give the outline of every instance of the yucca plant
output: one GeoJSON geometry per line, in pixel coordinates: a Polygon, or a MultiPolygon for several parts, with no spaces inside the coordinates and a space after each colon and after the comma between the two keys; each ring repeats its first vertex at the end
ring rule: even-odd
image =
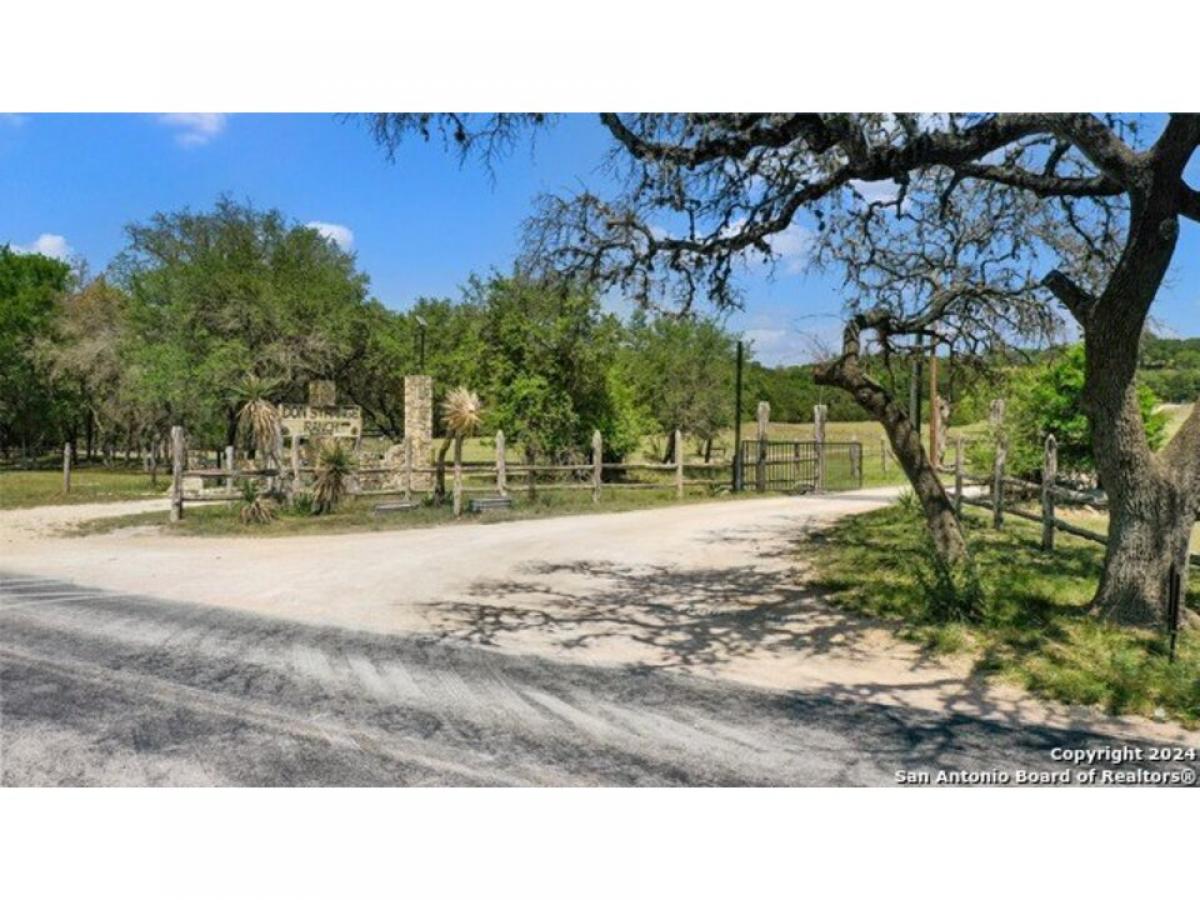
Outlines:
{"type": "Polygon", "coordinates": [[[240,406],[237,418],[239,429],[250,435],[254,448],[265,456],[273,458],[277,433],[282,425],[280,411],[271,398],[279,389],[280,383],[275,379],[266,378],[253,374],[248,374],[234,392],[240,406]]]}
{"type": "Polygon", "coordinates": [[[450,391],[442,402],[442,422],[447,434],[439,451],[437,462],[437,483],[436,490],[439,500],[445,496],[445,458],[450,447],[454,445],[456,465],[461,464],[463,439],[477,430],[482,423],[483,407],[477,394],[461,386],[450,391]]]}
{"type": "Polygon", "coordinates": [[[265,525],[271,523],[276,517],[275,505],[270,499],[261,494],[252,482],[246,482],[243,487],[243,496],[244,502],[239,512],[239,516],[242,523],[248,525],[265,525]]]}
{"type": "Polygon", "coordinates": [[[354,463],[351,452],[345,445],[332,440],[320,445],[317,456],[316,473],[312,491],[312,506],[314,513],[321,514],[331,512],[344,500],[349,490],[349,484],[354,468],[354,463]]]}

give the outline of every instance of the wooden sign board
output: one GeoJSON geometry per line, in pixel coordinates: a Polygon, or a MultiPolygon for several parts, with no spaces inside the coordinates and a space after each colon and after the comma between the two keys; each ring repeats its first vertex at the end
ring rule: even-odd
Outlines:
{"type": "Polygon", "coordinates": [[[311,440],[325,438],[339,438],[358,439],[362,432],[362,412],[360,407],[353,405],[319,407],[302,404],[286,404],[280,404],[282,431],[283,438],[294,437],[311,440]]]}

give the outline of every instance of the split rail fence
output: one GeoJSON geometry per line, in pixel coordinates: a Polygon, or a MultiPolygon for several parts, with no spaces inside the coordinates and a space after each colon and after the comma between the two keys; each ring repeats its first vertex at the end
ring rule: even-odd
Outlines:
{"type": "MultiPolygon", "coordinates": [[[[1065,520],[1057,515],[1058,506],[1088,507],[1098,510],[1108,509],[1107,499],[1101,494],[1080,491],[1058,483],[1057,440],[1052,434],[1045,440],[1041,482],[1010,477],[1006,472],[1006,446],[1002,440],[997,442],[991,475],[987,478],[970,477],[964,471],[963,437],[959,437],[955,444],[954,467],[954,504],[961,516],[963,503],[992,510],[993,528],[1003,529],[1005,514],[1042,524],[1042,548],[1053,551],[1055,544],[1055,534],[1059,531],[1106,546],[1109,540],[1106,535],[1065,520]],[[1017,505],[1018,499],[1036,498],[1040,500],[1040,512],[1032,512],[1017,505]],[[988,490],[984,496],[968,496],[964,490],[967,485],[983,486],[988,490]]],[[[1192,566],[1200,566],[1200,554],[1191,553],[1188,560],[1192,566]]]]}
{"type": "MultiPolygon", "coordinates": [[[[355,468],[353,496],[401,496],[407,501],[433,493],[436,478],[447,476],[455,514],[461,514],[467,494],[485,494],[507,499],[514,491],[570,490],[589,491],[597,504],[606,491],[640,489],[672,489],[681,500],[689,487],[741,489],[751,478],[754,490],[820,490],[862,486],[862,449],[860,444],[813,442],[767,442],[765,432],[732,459],[715,462],[686,461],[682,432],[674,433],[674,459],[668,463],[604,461],[602,436],[594,432],[589,462],[555,464],[515,463],[507,460],[504,432],[496,432],[494,462],[466,462],[457,460],[442,467],[415,459],[411,441],[404,441],[403,461],[396,465],[362,465],[355,468]],[[776,444],[787,449],[784,456],[776,453],[776,444]],[[380,487],[361,486],[376,481],[380,487]]],[[[233,447],[227,447],[215,467],[189,467],[185,431],[180,425],[171,428],[171,522],[182,519],[185,503],[231,501],[240,497],[235,484],[249,480],[263,483],[266,491],[294,497],[303,491],[317,468],[302,464],[297,445],[292,446],[289,461],[281,465],[285,453],[279,440],[271,456],[276,465],[242,469],[236,466],[233,447]],[[187,493],[184,480],[220,481],[218,489],[187,493]]]]}

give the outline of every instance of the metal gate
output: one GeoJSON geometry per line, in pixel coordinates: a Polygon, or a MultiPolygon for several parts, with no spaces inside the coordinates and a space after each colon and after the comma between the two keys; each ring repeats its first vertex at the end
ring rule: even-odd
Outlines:
{"type": "Polygon", "coordinates": [[[862,487],[862,444],[853,442],[840,443],[805,441],[765,441],[747,440],[742,442],[739,458],[740,472],[739,485],[742,490],[796,492],[856,489],[862,487]]]}

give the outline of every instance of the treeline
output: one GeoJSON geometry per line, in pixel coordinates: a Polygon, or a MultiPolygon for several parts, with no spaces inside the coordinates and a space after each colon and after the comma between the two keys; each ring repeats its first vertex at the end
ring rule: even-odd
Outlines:
{"type": "Polygon", "coordinates": [[[1162,338],[1148,332],[1142,338],[1140,364],[1140,375],[1142,382],[1154,392],[1161,401],[1169,403],[1193,403],[1200,395],[1200,338],[1176,339],[1162,338]]]}
{"type": "Polygon", "coordinates": [[[590,448],[592,429],[601,429],[607,453],[617,456],[633,451],[644,435],[682,430],[705,447],[732,421],[735,336],[711,320],[633,317],[625,321],[605,310],[596,294],[570,286],[498,276],[470,281],[461,300],[421,299],[406,313],[389,309],[369,296],[367,276],[357,270],[354,257],[309,228],[290,223],[280,214],[222,200],[211,211],[162,214],[127,229],[128,246],[101,276],[91,277],[52,259],[0,250],[0,447],[29,459],[70,441],[78,454],[95,455],[146,448],[161,440],[173,424],[183,424],[198,446],[221,447],[247,438],[238,434],[238,410],[248,397],[266,394],[274,401],[303,401],[310,379],[332,379],[342,401],[362,405],[368,425],[397,440],[403,432],[403,376],[422,371],[433,376],[438,400],[456,385],[467,385],[484,399],[488,429],[499,428],[537,457],[565,457],[590,448]]]}
{"type": "MultiPolygon", "coordinates": [[[[333,379],[343,400],[363,407],[368,426],[395,440],[403,436],[403,376],[421,371],[433,375],[437,401],[456,385],[468,386],[483,398],[488,430],[499,428],[537,458],[562,458],[586,452],[594,428],[602,432],[607,455],[628,455],[647,435],[668,435],[680,428],[706,456],[733,419],[736,335],[710,319],[612,315],[593,293],[564,284],[536,283],[517,277],[472,278],[459,300],[420,299],[406,312],[391,310],[369,296],[368,277],[357,269],[354,257],[313,230],[288,221],[278,211],[264,211],[223,199],[210,211],[161,214],[127,229],[128,245],[101,275],[93,277],[56,260],[0,249],[0,452],[31,459],[69,441],[80,456],[146,449],[162,439],[172,424],[184,424],[198,446],[220,447],[246,439],[238,433],[238,409],[251,397],[300,402],[311,379],[333,379]]],[[[752,421],[757,400],[770,401],[772,421],[810,422],[814,404],[825,403],[832,421],[861,421],[868,417],[848,393],[815,384],[812,365],[769,367],[749,358],[745,371],[743,417],[752,421]]],[[[939,391],[950,403],[951,425],[979,421],[1020,362],[956,360],[939,366],[939,391]]],[[[1143,382],[1164,401],[1192,401],[1200,390],[1200,340],[1174,341],[1148,336],[1144,343],[1143,382]]],[[[873,357],[864,363],[875,378],[906,399],[914,373],[910,359],[873,357]]],[[[928,367],[922,370],[922,419],[929,420],[928,367]]],[[[674,449],[663,442],[659,451],[668,458],[674,449]]]]}

